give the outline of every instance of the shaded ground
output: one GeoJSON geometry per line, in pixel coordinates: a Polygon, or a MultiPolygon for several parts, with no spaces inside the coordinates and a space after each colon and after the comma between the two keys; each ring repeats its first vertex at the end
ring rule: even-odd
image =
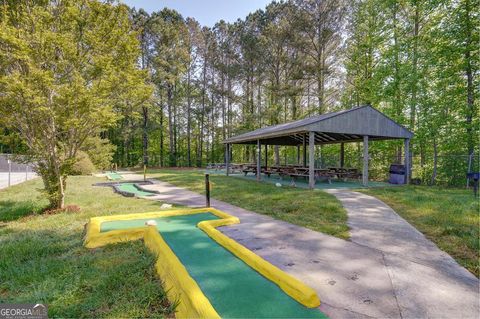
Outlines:
{"type": "MultiPolygon", "coordinates": [[[[332,179],[330,184],[326,181],[318,181],[314,184],[316,189],[349,189],[364,188],[361,181],[354,180],[350,180],[344,181],[345,180],[332,179]]],[[[303,178],[297,179],[293,185],[292,183],[292,179],[288,177],[282,178],[278,175],[274,174],[269,177],[263,174],[262,175],[262,182],[270,183],[274,184],[279,183],[285,186],[293,186],[300,188],[307,189],[309,188],[307,180],[303,178]]],[[[230,174],[231,177],[240,178],[250,180],[256,180],[256,176],[250,173],[245,176],[244,174],[230,174]]],[[[369,187],[378,187],[395,186],[384,182],[369,181],[369,187]]],[[[221,173],[218,170],[217,173],[221,173]]]]}

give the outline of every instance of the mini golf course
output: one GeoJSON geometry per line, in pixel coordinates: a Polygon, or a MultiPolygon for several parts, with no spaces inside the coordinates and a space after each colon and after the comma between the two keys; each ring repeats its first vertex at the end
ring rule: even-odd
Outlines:
{"type": "Polygon", "coordinates": [[[122,178],[122,176],[116,172],[108,172],[105,174],[109,180],[121,180],[122,178]]]}
{"type": "MultiPolygon", "coordinates": [[[[146,229],[160,235],[196,283],[218,315],[224,318],[326,318],[326,316],[316,308],[308,308],[288,295],[275,283],[268,279],[251,267],[243,260],[238,258],[218,242],[218,238],[214,240],[210,232],[206,233],[202,223],[212,223],[216,226],[222,226],[220,217],[204,208],[203,212],[198,210],[180,215],[144,218],[121,220],[122,216],[118,216],[118,220],[109,216],[95,223],[90,222],[99,234],[92,234],[91,229],[87,233],[86,246],[91,248],[100,246],[110,242],[117,242],[122,239],[112,241],[112,234],[119,234],[123,232],[123,239],[139,239],[138,231],[146,229]],[[156,226],[145,226],[146,221],[155,220],[156,226]],[[124,236],[128,230],[132,231],[128,236],[124,236]],[[101,239],[95,244],[95,236],[101,239]],[[91,238],[90,244],[87,237],[91,238]]],[[[298,281],[297,292],[307,291],[311,290],[318,303],[318,298],[312,289],[308,287],[302,290],[303,284],[298,281]]],[[[277,268],[261,259],[261,261],[273,268],[277,268]]],[[[238,219],[231,217],[234,221],[229,223],[237,223],[238,219]]],[[[166,262],[159,257],[158,263],[166,262]]],[[[290,276],[284,273],[285,278],[290,276]]],[[[149,240],[145,239],[146,245],[149,240]]],[[[256,255],[255,258],[262,259],[256,255]]],[[[219,232],[212,228],[214,232],[219,232]]]]}
{"type": "Polygon", "coordinates": [[[134,195],[135,196],[150,196],[155,195],[155,193],[142,190],[134,183],[119,183],[121,184],[116,184],[114,187],[121,193],[129,193],[134,195]]]}

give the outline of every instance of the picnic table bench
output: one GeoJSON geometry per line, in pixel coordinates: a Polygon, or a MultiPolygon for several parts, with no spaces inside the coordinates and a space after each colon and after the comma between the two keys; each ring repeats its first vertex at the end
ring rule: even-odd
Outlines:
{"type": "Polygon", "coordinates": [[[223,163],[208,163],[206,167],[206,169],[212,170],[213,168],[216,172],[218,170],[225,169],[225,164],[223,163]]]}
{"type": "MultiPolygon", "coordinates": [[[[329,169],[314,169],[314,177],[315,181],[322,179],[323,179],[327,180],[329,184],[331,184],[331,180],[336,176],[334,172],[333,172],[329,169]]],[[[295,168],[295,173],[290,175],[293,179],[294,180],[298,177],[303,177],[308,178],[309,176],[309,169],[307,168],[295,168]]]]}
{"type": "Polygon", "coordinates": [[[362,174],[355,168],[351,168],[333,167],[329,167],[330,170],[335,173],[338,178],[342,178],[345,179],[349,178],[354,179],[358,179],[362,177],[362,174]]]}
{"type": "Polygon", "coordinates": [[[255,174],[257,173],[257,169],[256,165],[245,165],[242,170],[242,171],[246,177],[248,173],[251,172],[255,174]]]}
{"type": "MultiPolygon", "coordinates": [[[[291,183],[294,187],[298,178],[309,178],[309,168],[298,165],[292,165],[282,166],[274,165],[269,167],[261,166],[261,173],[262,173],[269,177],[273,174],[278,174],[281,179],[288,177],[292,178],[291,183]]],[[[330,184],[332,183],[332,179],[337,178],[344,178],[342,179],[350,178],[354,179],[361,178],[362,175],[354,168],[348,168],[331,167],[327,168],[318,168],[314,169],[314,181],[325,180],[330,184]]],[[[257,166],[253,164],[244,164],[241,169],[245,176],[250,173],[257,174],[257,166]]]]}

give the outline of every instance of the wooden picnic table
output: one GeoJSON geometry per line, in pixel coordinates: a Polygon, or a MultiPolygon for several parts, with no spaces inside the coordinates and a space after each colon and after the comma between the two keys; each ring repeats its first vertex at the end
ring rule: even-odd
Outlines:
{"type": "MultiPolygon", "coordinates": [[[[285,166],[273,165],[271,166],[261,166],[261,172],[269,177],[273,174],[278,174],[280,178],[287,177],[292,177],[292,184],[294,185],[297,178],[309,178],[309,168],[298,165],[289,165],[285,166]]],[[[315,181],[324,179],[330,183],[335,178],[360,178],[361,175],[356,168],[346,168],[330,167],[328,168],[314,168],[314,175],[315,181]]],[[[246,177],[248,173],[257,174],[257,164],[244,164],[242,167],[242,171],[246,177]]]]}
{"type": "Polygon", "coordinates": [[[331,169],[336,174],[338,178],[352,178],[354,179],[363,177],[362,176],[362,174],[355,168],[330,167],[329,169],[331,169]]]}

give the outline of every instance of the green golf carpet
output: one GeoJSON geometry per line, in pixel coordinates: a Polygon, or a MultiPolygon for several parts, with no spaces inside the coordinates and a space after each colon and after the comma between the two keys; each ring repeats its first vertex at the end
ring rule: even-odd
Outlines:
{"type": "MultiPolygon", "coordinates": [[[[224,318],[327,318],[324,314],[317,309],[306,308],[283,292],[278,286],[264,277],[217,243],[196,226],[200,221],[218,219],[215,215],[208,213],[201,213],[190,215],[156,218],[157,228],[165,240],[200,287],[220,316],[224,318]]],[[[146,219],[105,222],[101,225],[101,232],[118,229],[126,229],[134,227],[144,226],[146,219]]]]}
{"type": "Polygon", "coordinates": [[[154,193],[141,190],[133,183],[122,183],[115,186],[121,191],[135,194],[137,196],[149,196],[154,195],[154,193]]]}
{"type": "Polygon", "coordinates": [[[112,180],[118,180],[122,179],[122,176],[119,174],[115,172],[109,172],[105,174],[107,175],[107,177],[112,180]]]}

